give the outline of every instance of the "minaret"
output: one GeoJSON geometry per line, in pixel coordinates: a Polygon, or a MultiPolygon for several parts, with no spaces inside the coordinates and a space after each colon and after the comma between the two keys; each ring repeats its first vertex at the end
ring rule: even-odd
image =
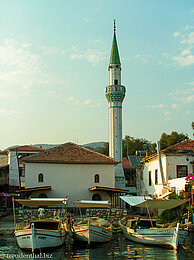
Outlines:
{"type": "Polygon", "coordinates": [[[109,74],[109,84],[106,88],[105,94],[109,104],[109,156],[120,161],[120,163],[116,166],[115,171],[115,188],[125,188],[125,178],[122,163],[122,103],[124,99],[125,95],[126,89],[125,87],[121,85],[121,66],[118,49],[116,37],[116,32],[115,19],[114,21],[114,31],[112,47],[109,68],[108,66],[109,74]]]}

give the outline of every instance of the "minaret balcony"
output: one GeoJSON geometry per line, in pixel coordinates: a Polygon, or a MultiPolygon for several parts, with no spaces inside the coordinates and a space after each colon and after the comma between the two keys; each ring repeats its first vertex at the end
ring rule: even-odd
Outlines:
{"type": "Polygon", "coordinates": [[[120,85],[110,85],[106,87],[106,91],[105,94],[108,101],[109,102],[115,102],[113,101],[120,102],[118,101],[122,102],[125,96],[126,88],[124,86],[120,85]]]}

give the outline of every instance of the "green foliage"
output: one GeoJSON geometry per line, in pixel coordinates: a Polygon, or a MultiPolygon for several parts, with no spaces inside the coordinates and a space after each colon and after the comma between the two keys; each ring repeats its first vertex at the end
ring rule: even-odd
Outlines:
{"type": "Polygon", "coordinates": [[[109,156],[109,144],[110,143],[106,142],[104,143],[104,147],[100,149],[99,150],[98,152],[105,155],[109,156]]]}
{"type": "Polygon", "coordinates": [[[168,135],[169,134],[164,133],[161,135],[160,142],[160,148],[163,149],[168,148],[166,147],[171,146],[183,141],[187,139],[189,139],[187,134],[180,133],[180,134],[175,131],[172,132],[172,133],[168,135]]]}
{"type": "Polygon", "coordinates": [[[179,199],[179,197],[175,192],[169,195],[169,199],[179,199]]]}
{"type": "Polygon", "coordinates": [[[159,217],[158,222],[163,223],[169,223],[173,222],[177,220],[179,221],[180,219],[179,214],[176,213],[178,212],[177,208],[172,208],[174,209],[168,209],[163,211],[159,217]]]}
{"type": "Polygon", "coordinates": [[[141,150],[150,150],[151,144],[149,141],[143,138],[136,138],[126,135],[123,141],[123,156],[126,157],[129,155],[135,155],[136,151],[141,150]]]}
{"type": "Polygon", "coordinates": [[[194,130],[194,123],[193,121],[191,125],[193,130],[194,130]]]}

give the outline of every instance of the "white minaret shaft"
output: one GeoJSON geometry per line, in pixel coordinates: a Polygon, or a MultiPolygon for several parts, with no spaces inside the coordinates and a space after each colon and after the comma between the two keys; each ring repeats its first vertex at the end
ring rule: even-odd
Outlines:
{"type": "Polygon", "coordinates": [[[109,68],[109,86],[106,87],[106,97],[108,101],[109,105],[109,156],[120,161],[121,163],[116,166],[115,173],[115,186],[118,188],[124,188],[125,184],[125,178],[122,165],[122,104],[126,91],[125,87],[121,85],[121,66],[118,49],[117,44],[115,28],[115,21],[114,24],[114,33],[111,54],[109,68]]]}

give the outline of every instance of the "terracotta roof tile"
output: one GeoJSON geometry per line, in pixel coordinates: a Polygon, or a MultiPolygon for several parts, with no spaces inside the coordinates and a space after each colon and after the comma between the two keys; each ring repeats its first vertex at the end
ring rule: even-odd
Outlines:
{"type": "Polygon", "coordinates": [[[123,158],[123,168],[126,169],[130,169],[131,167],[129,160],[127,158],[123,158]]]}
{"type": "Polygon", "coordinates": [[[9,151],[29,151],[34,152],[32,151],[37,152],[39,151],[40,152],[45,150],[45,149],[34,147],[35,146],[31,146],[25,145],[27,146],[21,146],[13,148],[10,148],[9,151]]]}
{"type": "Polygon", "coordinates": [[[176,144],[172,146],[170,146],[163,150],[163,152],[176,151],[194,151],[194,140],[187,140],[176,144]]]}
{"type": "MultiPolygon", "coordinates": [[[[174,153],[179,152],[177,153],[182,152],[194,152],[194,139],[192,140],[187,140],[176,144],[168,147],[162,150],[161,153],[162,154],[166,154],[172,152],[174,153]]],[[[155,153],[142,159],[142,163],[143,162],[150,160],[155,159],[158,155],[159,154],[155,153]]]]}
{"type": "Polygon", "coordinates": [[[23,160],[25,162],[35,163],[36,162],[52,163],[79,164],[110,164],[115,165],[119,163],[119,161],[115,160],[114,159],[81,146],[77,145],[73,143],[65,143],[65,144],[49,149],[35,155],[30,156],[23,160]]]}

